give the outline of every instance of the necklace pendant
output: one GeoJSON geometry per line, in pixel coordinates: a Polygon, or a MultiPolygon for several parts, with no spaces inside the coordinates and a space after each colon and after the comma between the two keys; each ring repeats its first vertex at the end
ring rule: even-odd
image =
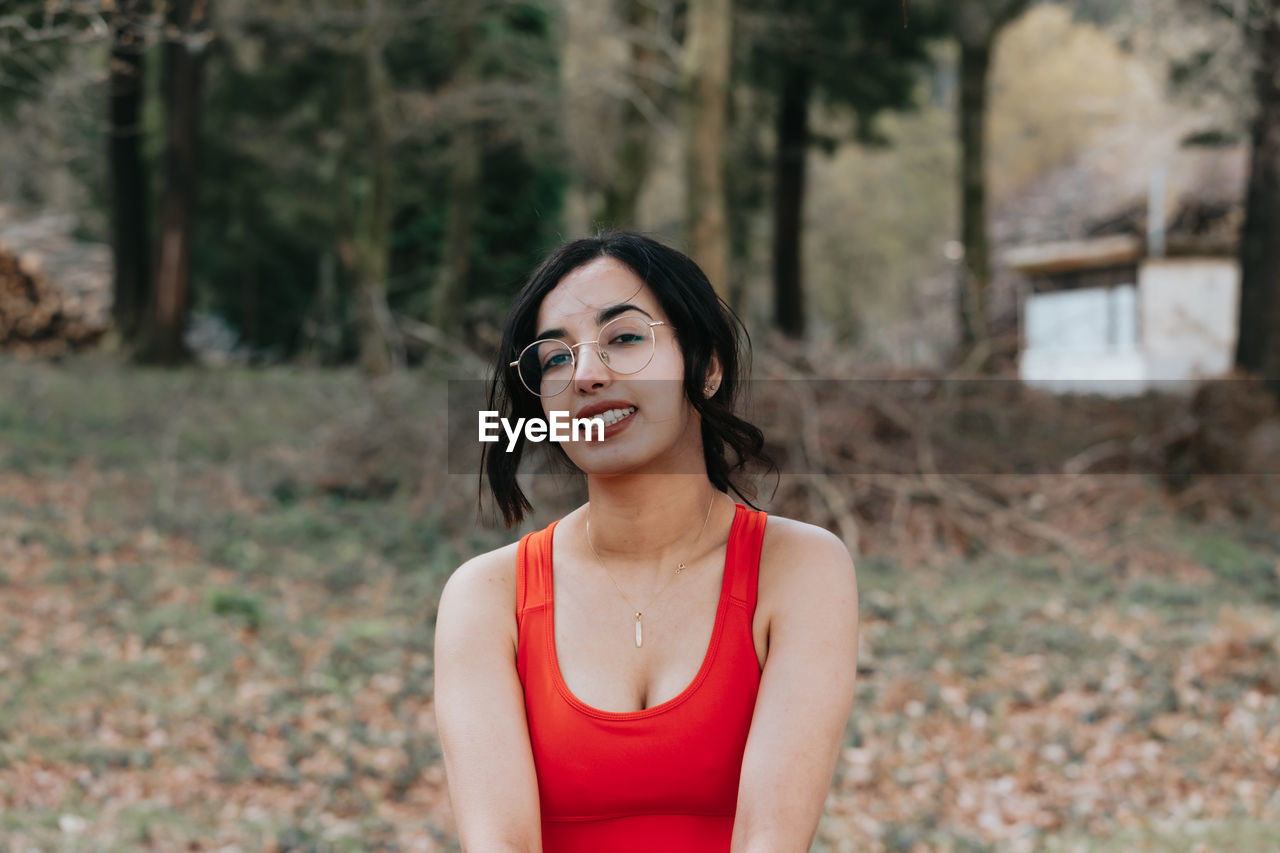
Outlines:
{"type": "Polygon", "coordinates": [[[635,644],[637,648],[642,647],[642,631],[641,612],[636,612],[635,635],[635,644]]]}
{"type": "Polygon", "coordinates": [[[679,562],[675,573],[679,573],[685,570],[686,566],[683,562],[679,562]]]}

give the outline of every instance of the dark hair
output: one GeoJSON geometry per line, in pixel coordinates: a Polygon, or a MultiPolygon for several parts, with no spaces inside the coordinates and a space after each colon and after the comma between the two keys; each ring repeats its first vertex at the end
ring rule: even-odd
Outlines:
{"type": "MultiPolygon", "coordinates": [[[[777,467],[764,451],[764,436],[757,427],[734,414],[734,403],[745,380],[750,354],[750,337],[731,307],[717,294],[703,271],[687,255],[639,233],[616,231],[570,242],[557,249],[538,266],[520,291],[507,318],[488,393],[488,408],[509,419],[543,416],[540,400],[526,389],[510,364],[536,335],[537,312],[545,296],[570,272],[600,257],[611,257],[626,265],[651,288],[673,326],[684,359],[684,394],[700,415],[704,457],[709,480],[722,492],[732,488],[749,506],[756,507],[730,475],[754,460],[775,471],[777,467]],[[702,392],[713,353],[719,358],[723,374],[716,392],[708,399],[702,392]]],[[[522,433],[509,453],[503,443],[486,444],[481,463],[481,494],[485,473],[495,501],[508,528],[518,524],[532,507],[516,480],[526,441],[522,433]]],[[[554,461],[568,462],[568,457],[556,442],[544,445],[554,461]]]]}

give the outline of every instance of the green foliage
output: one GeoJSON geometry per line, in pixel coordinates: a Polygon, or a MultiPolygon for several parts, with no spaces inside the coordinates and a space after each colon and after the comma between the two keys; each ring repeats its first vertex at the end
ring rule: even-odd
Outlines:
{"type": "Polygon", "coordinates": [[[560,239],[561,230],[559,216],[569,175],[555,162],[535,164],[521,157],[513,145],[489,153],[483,161],[486,180],[482,188],[481,205],[482,215],[478,224],[473,260],[477,273],[474,293],[510,296],[518,289],[538,258],[560,239]]]}
{"type": "Polygon", "coordinates": [[[851,110],[856,119],[856,137],[864,143],[884,142],[875,130],[875,116],[885,110],[909,109],[920,68],[928,63],[928,41],[942,34],[944,21],[928,7],[912,11],[909,26],[903,27],[897,9],[881,4],[849,3],[838,0],[747,0],[739,5],[748,20],[738,52],[739,73],[765,91],[776,92],[789,68],[798,66],[809,70],[817,97],[829,106],[851,110]]]}
{"type": "MultiPolygon", "coordinates": [[[[745,0],[737,5],[739,19],[735,31],[735,76],[751,88],[735,113],[734,169],[730,186],[734,239],[733,252],[745,269],[759,263],[744,235],[757,231],[750,220],[752,212],[764,209],[775,190],[776,168],[788,161],[762,146],[763,127],[782,135],[784,116],[809,116],[815,103],[825,108],[800,129],[794,119],[787,121],[791,137],[834,157],[848,141],[884,148],[892,143],[878,122],[882,112],[913,110],[922,69],[930,64],[929,43],[942,32],[942,18],[930,6],[921,11],[912,6],[909,26],[904,28],[898,5],[847,3],[836,0],[745,0]]],[[[803,274],[815,284],[812,314],[820,326],[830,322],[841,336],[856,333],[853,303],[866,307],[867,294],[851,295],[860,284],[879,294],[895,291],[860,258],[854,263],[842,256],[833,264],[834,274],[819,263],[807,265],[803,274]]],[[[849,193],[847,180],[818,174],[810,163],[812,174],[798,191],[818,195],[834,187],[842,187],[840,205],[856,204],[870,195],[864,187],[849,193]]],[[[866,219],[840,215],[840,220],[858,221],[858,228],[816,229],[814,237],[831,240],[841,254],[871,223],[883,221],[878,200],[874,216],[866,219]]],[[[901,239],[901,229],[887,228],[865,242],[878,262],[884,239],[901,239]]],[[[775,239],[799,244],[799,235],[775,231],[775,239]]],[[[938,211],[939,204],[915,204],[917,211],[938,211]]],[[[896,189],[890,198],[900,199],[917,197],[896,189]]],[[[811,256],[826,259],[833,254],[824,247],[811,256]]],[[[930,193],[936,192],[937,182],[930,180],[930,193]]],[[[821,206],[810,200],[804,207],[821,206]]]]}
{"type": "Polygon", "coordinates": [[[15,203],[21,208],[40,210],[56,203],[61,209],[54,212],[75,214],[74,237],[103,242],[110,236],[106,216],[107,183],[105,130],[108,104],[106,71],[110,37],[92,3],[46,2],[39,0],[6,0],[0,3],[0,183],[1,203],[15,203]]]}
{"type": "Polygon", "coordinates": [[[220,616],[240,618],[252,630],[258,630],[265,620],[265,607],[257,596],[239,589],[220,588],[211,591],[209,595],[209,606],[212,612],[220,616]]]}
{"type": "MultiPolygon", "coordinates": [[[[361,37],[358,28],[317,23],[314,29],[282,27],[264,11],[224,23],[224,37],[210,56],[202,154],[202,184],[195,264],[196,305],[225,317],[248,348],[286,358],[326,337],[317,354],[326,361],[346,361],[354,355],[352,272],[347,269],[349,230],[367,195],[367,128],[360,53],[346,49],[346,40],[361,37]]],[[[396,110],[393,205],[387,297],[392,313],[424,318],[439,274],[449,219],[449,141],[463,126],[474,126],[483,149],[475,229],[469,245],[471,279],[468,297],[508,297],[559,233],[559,214],[567,178],[555,153],[554,103],[557,60],[550,13],[540,3],[517,3],[477,9],[452,8],[414,17],[412,4],[397,3],[388,14],[403,15],[382,50],[400,105],[396,110]],[[423,103],[431,105],[428,121],[413,116],[423,103]]]]}
{"type": "Polygon", "coordinates": [[[63,62],[72,36],[86,31],[90,25],[86,15],[76,8],[63,8],[37,0],[9,0],[0,8],[5,19],[0,27],[0,119],[12,120],[16,106],[21,100],[39,97],[49,70],[63,62]]]}
{"type": "Polygon", "coordinates": [[[1202,535],[1189,537],[1189,553],[1199,562],[1214,573],[1222,584],[1247,590],[1261,602],[1280,603],[1280,574],[1273,554],[1250,546],[1226,531],[1213,531],[1202,535]]]}

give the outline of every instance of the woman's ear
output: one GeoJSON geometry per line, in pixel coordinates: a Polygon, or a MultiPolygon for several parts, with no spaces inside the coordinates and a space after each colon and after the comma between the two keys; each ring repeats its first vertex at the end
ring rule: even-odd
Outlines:
{"type": "Polygon", "coordinates": [[[722,368],[718,356],[713,352],[705,377],[703,391],[704,397],[711,398],[718,392],[723,376],[722,368]]]}

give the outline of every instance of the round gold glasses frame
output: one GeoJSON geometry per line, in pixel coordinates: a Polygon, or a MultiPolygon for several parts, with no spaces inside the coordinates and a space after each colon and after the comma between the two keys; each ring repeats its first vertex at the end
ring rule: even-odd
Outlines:
{"type": "Polygon", "coordinates": [[[649,351],[643,363],[631,370],[624,371],[617,369],[610,358],[600,349],[600,341],[605,337],[604,332],[612,325],[629,320],[636,322],[638,318],[621,317],[603,324],[598,331],[596,339],[572,344],[556,339],[545,338],[533,341],[524,348],[517,359],[509,363],[509,367],[516,369],[522,384],[534,395],[540,397],[556,396],[569,387],[576,372],[578,348],[590,344],[596,346],[597,354],[610,371],[619,375],[631,375],[640,371],[651,362],[656,344],[653,327],[667,325],[666,321],[640,321],[647,327],[649,351]],[[532,387],[521,369],[521,364],[532,349],[548,343],[560,343],[568,352],[571,360],[570,369],[562,387],[553,392],[545,393],[532,387]]]}

